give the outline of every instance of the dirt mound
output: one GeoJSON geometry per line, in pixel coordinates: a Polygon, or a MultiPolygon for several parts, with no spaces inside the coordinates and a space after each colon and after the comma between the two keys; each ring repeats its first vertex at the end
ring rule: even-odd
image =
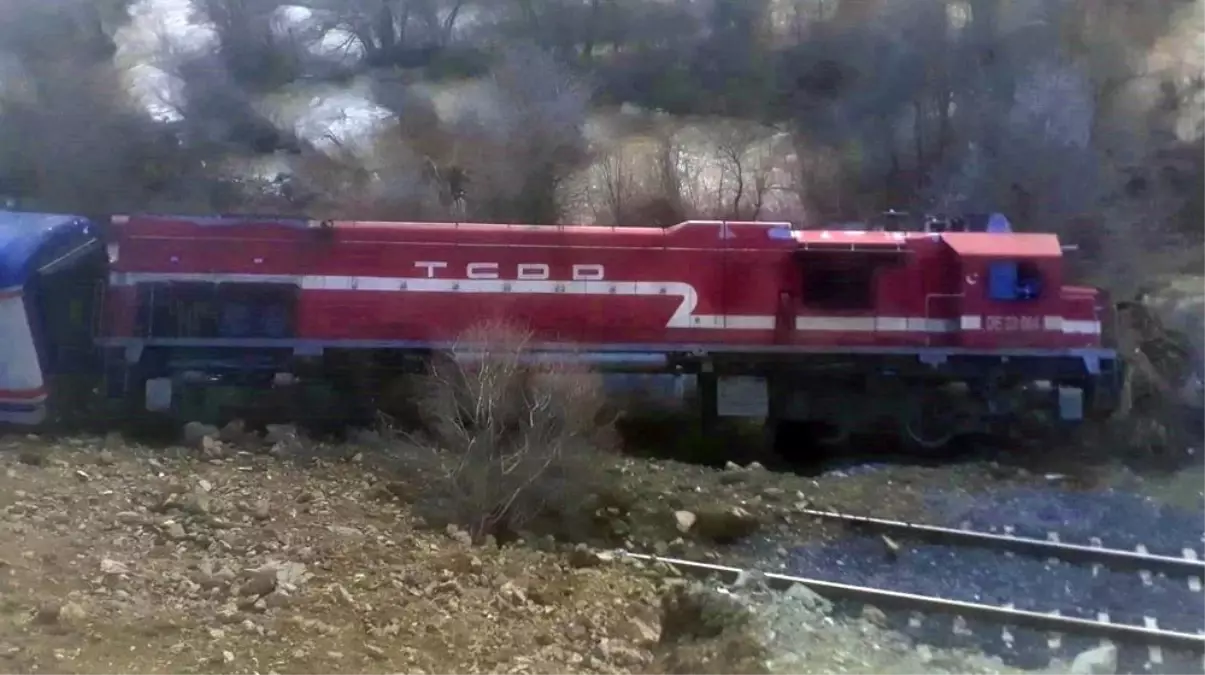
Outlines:
{"type": "Polygon", "coordinates": [[[1126,367],[1121,404],[1102,439],[1111,444],[1110,454],[1147,461],[1175,463],[1182,460],[1186,449],[1200,445],[1200,412],[1205,409],[1205,359],[1205,285],[1201,277],[1185,277],[1155,285],[1140,293],[1134,300],[1118,303],[1117,324],[1117,343],[1126,367]]]}
{"type": "Polygon", "coordinates": [[[520,546],[468,546],[460,530],[434,531],[417,520],[402,501],[381,498],[379,485],[361,465],[317,460],[304,467],[277,457],[241,452],[206,458],[198,451],[105,447],[102,439],[74,439],[53,445],[35,438],[0,439],[0,573],[0,669],[11,672],[627,672],[652,658],[630,626],[637,616],[656,624],[657,592],[653,582],[619,565],[573,566],[564,556],[520,546]]]}

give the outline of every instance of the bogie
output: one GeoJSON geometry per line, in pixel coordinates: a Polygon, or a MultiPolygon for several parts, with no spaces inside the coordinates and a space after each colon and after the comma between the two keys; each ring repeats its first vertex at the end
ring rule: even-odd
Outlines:
{"type": "Polygon", "coordinates": [[[926,457],[947,457],[966,447],[965,439],[994,433],[1036,416],[1048,420],[1067,419],[1069,412],[1064,400],[1079,390],[1067,382],[1053,394],[1050,384],[1014,379],[1006,383],[986,376],[975,379],[957,379],[890,377],[846,372],[840,376],[822,375],[813,371],[719,377],[718,406],[722,414],[750,417],[764,416],[767,428],[767,449],[803,460],[802,454],[826,454],[840,449],[854,437],[866,433],[893,435],[899,442],[892,445],[926,457]],[[753,403],[764,396],[760,407],[753,403]]]}

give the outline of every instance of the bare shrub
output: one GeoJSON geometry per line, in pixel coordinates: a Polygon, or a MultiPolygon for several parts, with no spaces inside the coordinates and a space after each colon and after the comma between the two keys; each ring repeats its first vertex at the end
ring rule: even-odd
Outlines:
{"type": "Polygon", "coordinates": [[[7,79],[0,94],[0,192],[19,201],[21,208],[90,213],[106,213],[153,209],[170,202],[176,208],[209,208],[208,193],[216,183],[204,162],[213,158],[203,149],[181,146],[170,128],[156,123],[117,92],[121,88],[118,74],[105,65],[89,66],[53,62],[38,64],[38,71],[7,79]]]}
{"type": "Polygon", "coordinates": [[[241,88],[256,90],[273,88],[292,81],[301,75],[303,47],[295,35],[287,34],[282,35],[273,30],[273,14],[280,4],[274,0],[201,0],[193,4],[198,14],[210,23],[219,38],[215,57],[231,80],[241,88]]]}
{"type": "Polygon", "coordinates": [[[430,160],[417,154],[396,134],[384,132],[374,137],[371,152],[364,152],[358,147],[328,135],[326,146],[320,150],[304,152],[293,161],[293,172],[289,179],[291,203],[316,217],[394,220],[438,220],[447,217],[449,210],[442,195],[442,182],[429,170],[430,160]]]}
{"type": "Polygon", "coordinates": [[[441,480],[435,487],[449,500],[457,518],[475,539],[488,534],[504,535],[516,532],[549,510],[558,510],[582,495],[598,466],[596,453],[608,440],[610,425],[604,418],[604,399],[599,376],[561,361],[538,360],[530,349],[530,333],[496,321],[482,324],[464,333],[448,355],[432,364],[419,404],[429,439],[418,442],[435,456],[441,480]]]}
{"type": "Polygon", "coordinates": [[[679,167],[680,149],[669,134],[659,134],[643,143],[633,143],[631,147],[618,147],[601,157],[587,172],[587,202],[595,223],[607,225],[638,225],[668,227],[688,219],[688,210],[684,202],[682,176],[679,167]]]}
{"type": "Polygon", "coordinates": [[[617,143],[614,149],[598,158],[588,173],[590,206],[596,223],[615,225],[644,225],[669,226],[690,219],[754,220],[772,218],[799,211],[796,197],[786,185],[792,181],[791,172],[780,165],[789,164],[789,146],[774,128],[730,121],[712,122],[705,121],[692,124],[668,123],[639,140],[617,143]]]}
{"type": "Polygon", "coordinates": [[[468,101],[453,126],[463,164],[466,209],[469,218],[501,222],[551,224],[561,221],[565,208],[561,189],[586,156],[583,132],[589,109],[591,89],[560,62],[535,46],[523,45],[505,49],[479,95],[468,101]]]}
{"type": "Polygon", "coordinates": [[[441,49],[452,44],[458,31],[457,21],[467,13],[466,0],[306,0],[298,4],[313,10],[324,28],[341,31],[348,36],[349,47],[364,54],[367,64],[378,67],[412,67],[425,64],[441,49]]]}

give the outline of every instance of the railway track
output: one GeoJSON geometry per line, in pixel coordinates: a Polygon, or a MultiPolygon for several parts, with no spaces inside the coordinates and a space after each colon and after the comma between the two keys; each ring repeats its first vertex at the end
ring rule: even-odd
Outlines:
{"type": "MultiPolygon", "coordinates": [[[[700,576],[716,576],[729,583],[753,572],[773,588],[782,590],[798,583],[834,600],[847,600],[909,613],[909,628],[919,628],[927,615],[953,616],[953,633],[970,634],[967,621],[996,626],[1002,643],[1012,645],[1015,629],[1026,629],[1045,634],[1048,651],[1058,653],[1065,635],[1115,643],[1126,650],[1145,649],[1144,670],[1186,672],[1178,668],[1191,667],[1193,672],[1205,672],[1205,625],[1192,632],[1160,626],[1158,617],[1143,616],[1141,623],[1114,620],[1107,611],[1097,611],[1094,618],[1020,609],[1010,604],[973,602],[814,578],[750,570],[724,565],[622,552],[626,555],[650,562],[658,561],[672,565],[682,572],[700,576]]],[[[829,511],[807,510],[801,514],[840,524],[864,533],[883,535],[900,540],[918,540],[933,544],[994,549],[1008,554],[1064,561],[1080,565],[1092,565],[1094,576],[1098,569],[1138,574],[1145,588],[1153,585],[1156,576],[1182,581],[1181,591],[1197,595],[1205,603],[1201,580],[1205,579],[1205,563],[1193,548],[1185,548],[1181,556],[1155,555],[1140,545],[1133,550],[1108,548],[1096,539],[1085,545],[1063,542],[1056,533],[1048,534],[1046,539],[934,526],[829,511]]]]}
{"type": "Polygon", "coordinates": [[[1046,540],[1026,537],[1007,532],[1001,534],[972,530],[968,524],[959,529],[912,523],[831,511],[804,509],[800,514],[823,520],[838,522],[848,527],[893,534],[905,538],[916,539],[934,543],[992,548],[1035,557],[1052,558],[1076,563],[1098,565],[1111,569],[1135,571],[1143,578],[1144,584],[1149,585],[1153,574],[1183,578],[1190,592],[1201,592],[1205,571],[1205,563],[1193,548],[1186,547],[1178,557],[1150,553],[1145,546],[1138,546],[1132,551],[1122,549],[1106,548],[1101,540],[1093,538],[1088,545],[1063,542],[1057,532],[1048,532],[1046,540]]]}

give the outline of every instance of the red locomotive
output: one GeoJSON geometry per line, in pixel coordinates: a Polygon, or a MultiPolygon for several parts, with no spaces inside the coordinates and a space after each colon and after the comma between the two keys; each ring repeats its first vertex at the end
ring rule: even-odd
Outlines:
{"type": "Polygon", "coordinates": [[[839,435],[876,422],[892,422],[917,444],[931,448],[1005,418],[1036,395],[1067,421],[1109,407],[1117,392],[1118,358],[1101,333],[1112,310],[1102,290],[1065,284],[1062,246],[1053,234],[1012,233],[999,215],[989,227],[926,228],[934,231],[799,230],[784,222],[689,221],[669,228],[313,221],[252,217],[119,216],[103,228],[80,217],[0,213],[0,251],[23,250],[0,259],[0,315],[10,348],[0,347],[0,405],[9,404],[9,421],[39,421],[44,384],[31,355],[49,377],[64,371],[58,352],[79,352],[74,371],[103,370],[106,392],[152,410],[176,411],[217,391],[270,389],[273,382],[327,382],[340,393],[333,401],[370,401],[398,368],[450,345],[462,331],[484,320],[502,318],[530,327],[539,350],[568,353],[601,366],[699,373],[702,399],[710,412],[766,418],[771,429],[783,422],[823,422],[839,435]],[[21,247],[22,221],[36,218],[47,235],[21,247]],[[70,332],[71,312],[96,317],[89,330],[70,332]],[[17,326],[18,305],[29,310],[30,330],[17,326]],[[76,263],[40,268],[75,252],[76,263]]]}

